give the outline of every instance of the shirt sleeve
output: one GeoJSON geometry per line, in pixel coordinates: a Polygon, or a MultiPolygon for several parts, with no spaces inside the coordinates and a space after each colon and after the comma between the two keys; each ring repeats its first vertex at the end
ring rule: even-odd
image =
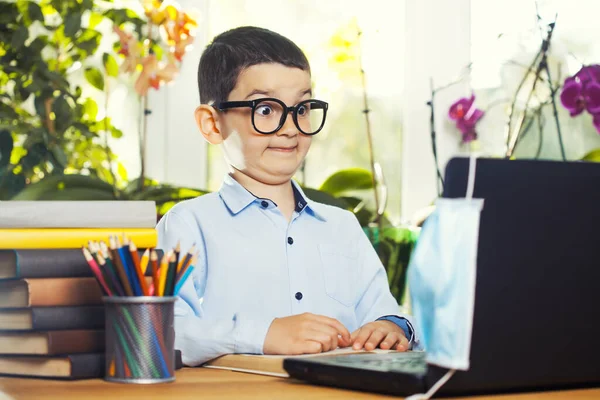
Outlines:
{"type": "Polygon", "coordinates": [[[194,221],[190,215],[189,219],[179,215],[175,210],[171,210],[157,225],[158,239],[158,247],[166,252],[180,243],[182,255],[186,252],[195,244],[199,252],[198,262],[195,266],[191,276],[182,286],[175,304],[175,348],[181,350],[183,363],[188,366],[197,366],[222,355],[236,353],[262,354],[265,337],[273,319],[271,318],[257,319],[254,315],[251,319],[242,313],[236,313],[230,316],[224,315],[218,319],[206,318],[202,306],[202,300],[207,282],[207,273],[208,267],[205,247],[200,227],[193,228],[189,221],[194,221]]]}
{"type": "Polygon", "coordinates": [[[354,215],[352,215],[352,228],[356,233],[359,251],[359,276],[357,280],[365,283],[361,288],[361,296],[356,306],[356,315],[360,327],[367,323],[382,319],[396,323],[404,332],[412,349],[420,349],[419,336],[412,320],[409,316],[400,314],[400,307],[391,293],[386,272],[374,248],[354,215]]]}

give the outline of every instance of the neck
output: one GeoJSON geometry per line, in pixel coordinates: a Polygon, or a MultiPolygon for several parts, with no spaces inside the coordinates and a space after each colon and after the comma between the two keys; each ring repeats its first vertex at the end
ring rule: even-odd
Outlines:
{"type": "Polygon", "coordinates": [[[276,184],[268,184],[257,180],[235,169],[231,174],[234,179],[250,192],[257,197],[269,199],[276,203],[278,207],[285,217],[290,220],[294,210],[295,200],[291,182],[289,180],[276,184]]]}

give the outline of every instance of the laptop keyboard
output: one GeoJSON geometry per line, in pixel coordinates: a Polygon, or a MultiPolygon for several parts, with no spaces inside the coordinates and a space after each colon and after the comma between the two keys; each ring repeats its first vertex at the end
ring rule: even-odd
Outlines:
{"type": "Polygon", "coordinates": [[[350,368],[365,369],[383,372],[395,372],[421,375],[426,373],[427,369],[424,352],[392,352],[388,353],[366,353],[331,356],[324,356],[313,359],[316,362],[350,368]]]}

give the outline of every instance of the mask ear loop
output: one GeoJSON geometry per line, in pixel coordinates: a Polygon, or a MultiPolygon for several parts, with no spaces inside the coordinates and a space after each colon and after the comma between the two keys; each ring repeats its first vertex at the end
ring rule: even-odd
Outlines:
{"type": "Polygon", "coordinates": [[[446,384],[449,379],[453,376],[456,371],[455,369],[449,369],[447,373],[436,382],[426,393],[416,394],[410,396],[405,398],[405,400],[428,400],[445,384],[446,384]]]}
{"type": "Polygon", "coordinates": [[[473,198],[474,189],[475,185],[475,181],[477,161],[477,157],[474,153],[470,155],[469,165],[469,169],[467,185],[467,189],[466,198],[470,200],[473,198]]]}

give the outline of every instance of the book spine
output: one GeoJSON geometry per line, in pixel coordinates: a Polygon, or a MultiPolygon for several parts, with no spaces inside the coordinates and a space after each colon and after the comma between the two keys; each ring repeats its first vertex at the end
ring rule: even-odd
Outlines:
{"type": "Polygon", "coordinates": [[[71,374],[68,378],[75,379],[100,378],[105,375],[105,358],[104,353],[96,353],[94,354],[74,354],[68,356],[71,364],[71,374]]]}
{"type": "Polygon", "coordinates": [[[0,249],[76,249],[87,245],[89,241],[107,241],[110,235],[116,235],[120,237],[124,235],[130,239],[140,248],[156,247],[157,241],[157,233],[155,229],[0,229],[0,249]]]}
{"type": "Polygon", "coordinates": [[[32,330],[55,330],[78,329],[104,329],[104,306],[93,306],[91,307],[42,307],[32,308],[32,330]]]}
{"type": "Polygon", "coordinates": [[[48,342],[47,351],[47,355],[53,355],[77,353],[91,353],[104,351],[105,341],[104,331],[98,330],[63,330],[61,331],[49,331],[46,333],[48,342]]]}
{"type": "Polygon", "coordinates": [[[102,293],[98,284],[94,278],[50,278],[46,279],[26,279],[29,291],[29,306],[65,306],[88,305],[97,305],[102,304],[102,293]]]}
{"type": "MultiPolygon", "coordinates": [[[[21,249],[17,250],[0,250],[0,264],[3,259],[7,263],[15,263],[13,270],[17,272],[12,276],[0,277],[0,281],[4,278],[12,279],[17,278],[49,278],[72,277],[93,277],[92,272],[83,255],[80,249],[21,249]],[[9,257],[10,253],[15,253],[16,257],[9,257]]],[[[151,268],[147,268],[146,275],[151,275],[151,268]]],[[[157,250],[160,258],[164,252],[157,250]]],[[[144,250],[142,248],[139,252],[141,258],[144,250]]]]}

